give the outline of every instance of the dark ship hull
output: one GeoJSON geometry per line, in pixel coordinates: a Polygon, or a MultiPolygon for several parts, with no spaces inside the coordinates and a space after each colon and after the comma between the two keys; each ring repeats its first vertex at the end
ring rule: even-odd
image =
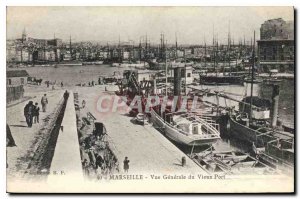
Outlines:
{"type": "Polygon", "coordinates": [[[244,76],[212,76],[200,75],[200,84],[207,85],[220,85],[225,84],[223,85],[229,84],[238,85],[242,85],[244,81],[244,76]]]}

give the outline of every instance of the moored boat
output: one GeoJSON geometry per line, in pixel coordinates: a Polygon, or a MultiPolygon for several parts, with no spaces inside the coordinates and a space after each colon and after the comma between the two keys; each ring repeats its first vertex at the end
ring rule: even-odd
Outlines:
{"type": "Polygon", "coordinates": [[[292,139],[277,139],[271,141],[266,144],[265,149],[264,151],[259,154],[258,153],[259,160],[263,162],[273,168],[283,170],[287,172],[292,171],[294,167],[294,140],[292,139]]]}
{"type": "Polygon", "coordinates": [[[252,173],[250,174],[257,173],[264,174],[269,173],[273,173],[276,171],[270,167],[257,159],[256,159],[245,153],[237,151],[217,151],[210,148],[208,150],[198,153],[192,154],[191,156],[192,160],[207,172],[210,173],[234,174],[239,174],[247,172],[252,173]]]}
{"type": "Polygon", "coordinates": [[[88,62],[82,62],[82,65],[102,65],[104,61],[90,61],[88,62]]]}
{"type": "Polygon", "coordinates": [[[244,76],[242,75],[208,75],[204,75],[200,74],[200,84],[207,85],[220,85],[229,84],[238,85],[242,85],[244,81],[244,76]]]}
{"type": "Polygon", "coordinates": [[[218,130],[212,124],[207,122],[203,119],[199,117],[192,116],[188,114],[168,114],[170,115],[163,114],[166,119],[165,119],[160,115],[153,109],[151,111],[151,117],[153,124],[159,128],[163,129],[164,134],[170,139],[177,143],[190,146],[194,146],[209,145],[216,142],[220,138],[220,134],[218,130]]]}
{"type": "Polygon", "coordinates": [[[121,65],[120,63],[112,63],[111,66],[113,67],[117,67],[121,65]]]}

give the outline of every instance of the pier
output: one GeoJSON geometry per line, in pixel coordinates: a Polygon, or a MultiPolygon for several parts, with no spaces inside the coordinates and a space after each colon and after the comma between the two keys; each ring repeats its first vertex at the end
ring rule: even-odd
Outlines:
{"type": "Polygon", "coordinates": [[[172,173],[203,173],[204,171],[195,163],[152,126],[150,123],[143,126],[131,123],[132,118],[125,113],[115,112],[103,113],[97,112],[96,101],[101,95],[105,94],[117,97],[109,87],[106,92],[104,87],[90,87],[88,88],[77,88],[76,92],[78,92],[80,102],[85,99],[86,103],[86,109],[95,116],[96,120],[104,124],[109,138],[109,142],[111,149],[117,157],[120,163],[121,173],[123,170],[123,161],[126,156],[130,161],[129,166],[130,164],[129,173],[161,173],[165,174],[172,173]],[[181,161],[184,156],[186,160],[186,166],[183,167],[181,161]]]}
{"type": "Polygon", "coordinates": [[[78,139],[76,127],[76,122],[75,109],[73,101],[73,95],[72,91],[69,95],[68,101],[66,107],[64,117],[61,126],[56,144],[55,151],[52,161],[48,178],[47,177],[47,182],[53,184],[58,180],[64,180],[65,183],[69,182],[73,182],[75,180],[83,181],[83,173],[82,168],[79,148],[78,143],[78,139]]]}

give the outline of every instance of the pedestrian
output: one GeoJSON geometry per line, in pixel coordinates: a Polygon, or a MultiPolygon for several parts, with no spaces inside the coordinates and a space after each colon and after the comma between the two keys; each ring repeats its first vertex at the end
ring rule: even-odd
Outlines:
{"type": "Polygon", "coordinates": [[[28,101],[30,102],[24,107],[24,115],[26,119],[26,124],[27,122],[28,127],[32,127],[33,117],[34,106],[32,101],[28,101]]]}
{"type": "Polygon", "coordinates": [[[100,167],[101,169],[103,162],[104,164],[104,161],[102,157],[100,156],[102,155],[97,154],[96,161],[95,166],[96,164],[96,168],[100,167]]]}
{"type": "Polygon", "coordinates": [[[6,146],[8,147],[12,147],[16,146],[14,139],[11,132],[10,128],[8,124],[6,124],[6,146]]]}
{"type": "Polygon", "coordinates": [[[61,82],[61,87],[63,87],[63,82],[61,82]]]}
{"type": "Polygon", "coordinates": [[[39,123],[39,113],[40,109],[37,102],[36,101],[34,108],[33,116],[34,118],[34,123],[39,123]]]}
{"type": "Polygon", "coordinates": [[[47,81],[46,80],[47,88],[49,88],[49,83],[51,82],[47,81]]]}
{"type": "Polygon", "coordinates": [[[184,157],[182,157],[182,166],[183,168],[186,164],[186,158],[184,157]]]}
{"type": "Polygon", "coordinates": [[[66,100],[67,100],[69,96],[69,92],[66,90],[63,96],[65,101],[66,100]]]}
{"type": "Polygon", "coordinates": [[[89,168],[89,162],[88,164],[87,159],[83,159],[85,160],[82,162],[83,169],[84,171],[84,175],[88,177],[89,175],[89,171],[88,166],[89,168]]]}
{"type": "Polygon", "coordinates": [[[42,108],[43,112],[46,112],[46,110],[48,102],[47,96],[45,93],[44,95],[41,99],[42,108]]]}
{"type": "Polygon", "coordinates": [[[82,109],[84,109],[86,105],[86,101],[84,99],[82,102],[82,109]]]}
{"type": "Polygon", "coordinates": [[[125,157],[125,160],[123,161],[124,167],[123,165],[124,172],[128,173],[129,168],[129,164],[130,160],[129,162],[128,157],[125,157]]]}

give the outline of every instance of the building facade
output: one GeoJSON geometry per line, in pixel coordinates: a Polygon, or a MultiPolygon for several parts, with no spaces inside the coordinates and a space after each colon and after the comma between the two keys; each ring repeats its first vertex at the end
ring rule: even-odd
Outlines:
{"type": "Polygon", "coordinates": [[[62,46],[62,40],[57,38],[51,39],[37,39],[29,37],[28,38],[25,29],[22,34],[21,38],[13,40],[7,40],[7,47],[6,49],[7,59],[6,59],[8,63],[12,62],[19,63],[45,62],[51,61],[49,62],[59,61],[60,55],[60,49],[62,46]]]}
{"type": "Polygon", "coordinates": [[[9,70],[5,72],[7,73],[6,74],[7,86],[11,86],[26,85],[27,83],[27,79],[29,76],[29,75],[26,70],[9,70]]]}
{"type": "Polygon", "coordinates": [[[285,21],[280,18],[276,19],[266,20],[261,26],[260,31],[260,40],[257,41],[258,47],[258,58],[259,70],[262,72],[268,72],[272,69],[276,69],[280,72],[290,72],[294,71],[294,54],[295,50],[294,43],[294,21],[285,21]]]}

